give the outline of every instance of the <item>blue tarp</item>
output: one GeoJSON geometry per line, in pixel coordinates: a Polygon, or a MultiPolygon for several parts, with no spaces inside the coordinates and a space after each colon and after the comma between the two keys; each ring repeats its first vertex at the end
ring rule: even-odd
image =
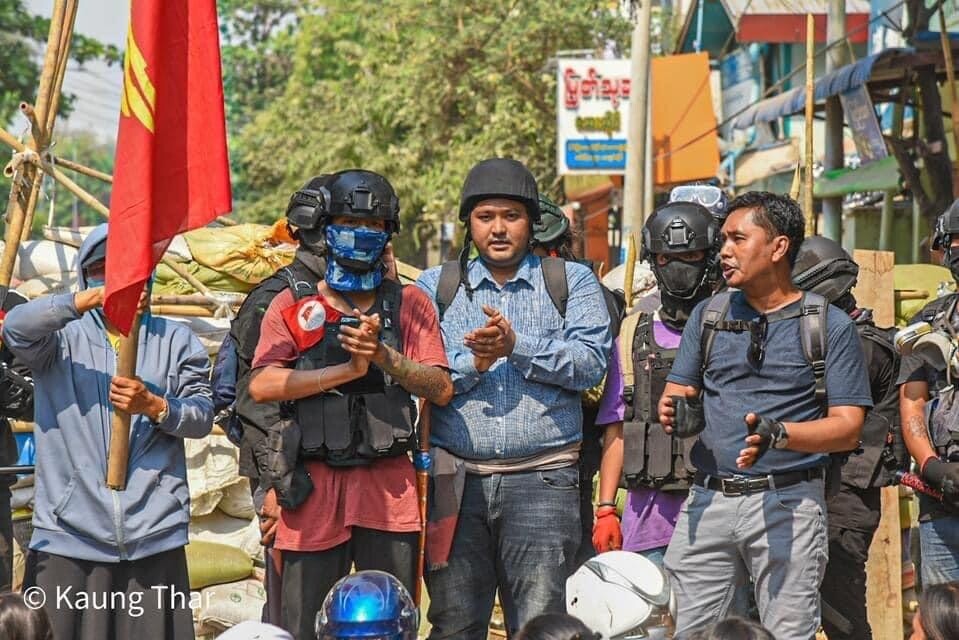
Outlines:
{"type": "MultiPolygon", "coordinates": [[[[890,58],[915,53],[911,48],[891,48],[872,55],[830,73],[816,81],[814,87],[814,98],[816,102],[823,102],[828,98],[865,84],[869,79],[877,62],[889,63],[890,58]]],[[[805,86],[801,86],[753,105],[736,119],[733,124],[734,128],[745,129],[759,122],[768,122],[786,116],[802,112],[805,107],[805,86]]]]}

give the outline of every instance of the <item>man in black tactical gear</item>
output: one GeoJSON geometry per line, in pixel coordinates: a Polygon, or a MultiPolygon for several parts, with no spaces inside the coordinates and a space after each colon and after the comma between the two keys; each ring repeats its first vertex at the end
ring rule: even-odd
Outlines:
{"type": "Polygon", "coordinates": [[[820,294],[830,303],[848,313],[855,323],[868,369],[870,386],[874,407],[867,412],[861,437],[861,448],[849,455],[841,469],[841,484],[837,494],[827,498],[829,557],[820,591],[823,604],[823,625],[830,640],[857,639],[867,640],[873,637],[866,613],[866,564],[869,548],[881,516],[880,488],[893,484],[897,461],[905,458],[899,428],[898,378],[899,358],[888,330],[877,328],[870,309],[859,308],[851,290],[857,282],[859,267],[837,242],[821,236],[812,236],[803,241],[793,269],[793,280],[798,288],[820,294]]]}
{"type": "Polygon", "coordinates": [[[313,638],[314,620],[329,589],[355,565],[358,570],[375,569],[393,573],[410,591],[414,591],[416,545],[420,524],[413,466],[408,455],[413,443],[414,395],[440,406],[449,402],[453,390],[433,302],[417,287],[405,287],[388,278],[384,255],[391,237],[399,230],[399,200],[385,177],[362,169],[335,173],[316,190],[314,228],[299,230],[301,247],[315,256],[325,251],[326,267],[322,279],[316,276],[294,282],[275,297],[264,315],[250,377],[249,394],[255,401],[282,402],[279,421],[268,435],[272,471],[283,463],[283,476],[273,477],[267,503],[276,498],[281,507],[275,530],[275,546],[283,552],[281,619],[283,626],[300,638],[313,638]]]}
{"type": "Polygon", "coordinates": [[[232,413],[220,414],[230,418],[225,430],[240,448],[239,474],[249,478],[255,506],[260,515],[265,549],[267,603],[263,621],[276,623],[280,621],[280,590],[279,573],[282,567],[281,554],[272,548],[274,529],[279,513],[274,494],[267,493],[271,482],[267,459],[268,450],[264,445],[267,431],[280,420],[280,402],[256,402],[250,397],[249,388],[253,357],[260,337],[260,327],[265,312],[276,295],[298,282],[309,282],[321,280],[327,268],[317,210],[319,191],[330,175],[321,175],[310,179],[303,187],[292,195],[285,216],[295,239],[301,240],[293,262],[259,283],[247,296],[231,326],[229,336],[221,347],[223,355],[232,348],[236,355],[235,402],[232,413]]]}
{"type": "MultiPolygon", "coordinates": [[[[899,378],[900,388],[900,410],[906,447],[919,466],[923,479],[943,494],[942,502],[920,494],[919,528],[922,564],[921,569],[922,584],[926,586],[959,580],[959,414],[952,380],[957,372],[937,369],[927,363],[917,354],[903,356],[899,378]],[[926,403],[932,403],[931,411],[926,403]]],[[[959,283],[959,199],[938,218],[932,249],[943,251],[943,265],[949,268],[954,278],[959,283]]],[[[955,342],[959,319],[956,308],[959,294],[953,293],[928,303],[910,322],[924,321],[930,324],[932,329],[955,342]]]]}
{"type": "MultiPolygon", "coordinates": [[[[693,308],[711,294],[709,272],[715,256],[715,225],[709,211],[701,205],[690,202],[670,202],[655,211],[643,227],[641,258],[649,263],[659,287],[660,307],[652,313],[639,312],[628,316],[624,322],[618,348],[623,374],[624,422],[607,429],[607,434],[621,438],[617,468],[623,471],[630,489],[622,521],[623,548],[643,555],[661,565],[681,507],[686,497],[693,469],[689,460],[689,448],[696,439],[666,433],[658,423],[657,404],[662,393],[686,323],[693,308]]],[[[609,537],[614,534],[615,511],[608,502],[615,494],[620,474],[600,475],[600,499],[594,539],[598,549],[607,550],[609,537]]]]}
{"type": "MultiPolygon", "coordinates": [[[[18,449],[11,427],[11,420],[33,421],[33,382],[29,369],[16,361],[13,355],[5,345],[0,344],[0,466],[15,465],[18,457],[18,449]]],[[[11,509],[11,487],[17,480],[16,474],[0,475],[0,592],[10,589],[12,584],[13,560],[13,527],[11,509]]],[[[6,293],[0,312],[0,323],[9,310],[28,301],[21,293],[11,290],[6,293]]]]}

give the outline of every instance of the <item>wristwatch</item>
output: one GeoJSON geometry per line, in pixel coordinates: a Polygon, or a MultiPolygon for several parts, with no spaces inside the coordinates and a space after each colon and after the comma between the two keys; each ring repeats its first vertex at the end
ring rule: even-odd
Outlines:
{"type": "Polygon", "coordinates": [[[164,398],[162,398],[163,402],[163,407],[159,413],[158,413],[156,418],[153,422],[157,424],[163,423],[169,415],[169,405],[168,401],[164,398]]]}

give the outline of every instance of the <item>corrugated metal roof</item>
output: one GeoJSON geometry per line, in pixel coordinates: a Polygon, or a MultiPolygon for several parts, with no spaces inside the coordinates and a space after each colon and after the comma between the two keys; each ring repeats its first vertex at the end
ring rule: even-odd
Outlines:
{"type": "MultiPolygon", "coordinates": [[[[817,14],[828,14],[828,0],[720,0],[734,23],[736,23],[743,14],[756,15],[803,15],[808,13],[817,14]]],[[[866,0],[846,0],[846,14],[870,14],[870,2],[866,0]]]]}

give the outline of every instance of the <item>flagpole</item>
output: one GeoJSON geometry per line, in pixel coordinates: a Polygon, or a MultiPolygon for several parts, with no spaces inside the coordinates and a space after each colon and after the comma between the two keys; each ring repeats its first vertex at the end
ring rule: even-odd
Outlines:
{"type": "MultiPolygon", "coordinates": [[[[118,491],[125,490],[129,457],[129,442],[132,417],[130,413],[114,408],[111,423],[111,435],[108,453],[106,484],[108,488],[118,491]]],[[[133,320],[133,324],[128,335],[121,338],[117,360],[116,377],[134,378],[136,374],[136,366],[141,313],[137,312],[133,320]]]]}

